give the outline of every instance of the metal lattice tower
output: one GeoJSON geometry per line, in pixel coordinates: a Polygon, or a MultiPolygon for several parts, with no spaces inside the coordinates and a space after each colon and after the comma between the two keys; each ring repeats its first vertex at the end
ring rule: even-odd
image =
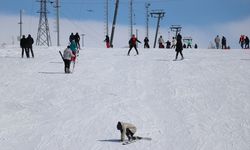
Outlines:
{"type": "Polygon", "coordinates": [[[145,5],[146,13],[146,37],[149,37],[149,7],[151,4],[150,3],[146,3],[145,5]]]}
{"type": "Polygon", "coordinates": [[[105,22],[105,35],[109,35],[109,0],[106,0],[106,2],[104,6],[105,22]]]}
{"type": "Polygon", "coordinates": [[[129,16],[130,28],[130,32],[129,33],[130,37],[128,38],[132,37],[133,33],[133,0],[130,0],[129,5],[129,16]]]}
{"type": "Polygon", "coordinates": [[[37,13],[40,13],[40,18],[38,27],[38,31],[37,36],[36,45],[44,45],[51,46],[51,40],[50,35],[48,22],[47,15],[48,11],[47,10],[47,0],[40,0],[37,2],[40,2],[40,11],[37,13]]]}

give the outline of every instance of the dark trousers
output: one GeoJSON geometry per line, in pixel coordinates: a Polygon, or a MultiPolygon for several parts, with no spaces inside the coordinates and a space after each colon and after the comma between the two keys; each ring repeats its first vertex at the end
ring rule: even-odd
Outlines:
{"type": "Polygon", "coordinates": [[[246,43],[245,45],[245,49],[249,49],[249,43],[246,43]]]}
{"type": "Polygon", "coordinates": [[[134,133],[133,133],[127,128],[126,131],[126,136],[127,136],[129,140],[135,138],[133,137],[134,133]]]}
{"type": "Polygon", "coordinates": [[[71,60],[68,60],[64,59],[65,68],[64,69],[65,73],[70,73],[70,66],[71,60]]]}
{"type": "Polygon", "coordinates": [[[28,49],[28,54],[29,52],[30,51],[33,58],[34,58],[33,48],[31,47],[29,48],[28,49]]]}
{"type": "Polygon", "coordinates": [[[149,44],[147,43],[145,43],[144,46],[144,48],[150,48],[149,44]]]}
{"type": "Polygon", "coordinates": [[[244,42],[239,43],[241,44],[241,47],[243,50],[244,46],[244,42]]]}
{"type": "Polygon", "coordinates": [[[176,51],[176,58],[175,59],[179,58],[178,57],[179,52],[180,53],[182,58],[184,58],[182,52],[183,51],[176,51]]]}
{"type": "Polygon", "coordinates": [[[29,58],[29,56],[28,49],[26,48],[22,48],[22,55],[21,53],[22,59],[25,51],[25,53],[27,58],[29,58]]]}
{"type": "Polygon", "coordinates": [[[130,55],[130,52],[132,48],[135,48],[137,55],[139,55],[136,45],[131,45],[127,55],[130,55]]]}
{"type": "Polygon", "coordinates": [[[222,44],[222,49],[227,49],[226,44],[222,44]]]}

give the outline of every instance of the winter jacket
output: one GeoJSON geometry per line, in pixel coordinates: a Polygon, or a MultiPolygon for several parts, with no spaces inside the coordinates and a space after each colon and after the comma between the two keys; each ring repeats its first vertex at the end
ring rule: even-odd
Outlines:
{"type": "Polygon", "coordinates": [[[226,45],[226,39],[223,35],[222,40],[222,45],[226,45]]]}
{"type": "Polygon", "coordinates": [[[128,129],[134,134],[135,133],[137,129],[136,128],[133,124],[121,122],[122,129],[121,134],[121,141],[124,141],[126,133],[127,128],[128,129]]]}
{"type": "Polygon", "coordinates": [[[78,33],[77,32],[74,36],[75,42],[79,42],[80,41],[80,37],[78,33]]]}
{"type": "Polygon", "coordinates": [[[219,44],[220,43],[220,39],[218,35],[215,39],[215,43],[219,44]]]}
{"type": "Polygon", "coordinates": [[[129,41],[129,45],[132,46],[136,46],[136,42],[142,43],[137,39],[137,38],[133,36],[133,38],[132,36],[130,40],[129,41]]]}
{"type": "Polygon", "coordinates": [[[22,37],[20,41],[20,44],[21,48],[27,48],[27,41],[25,37],[22,37]]]}
{"type": "Polygon", "coordinates": [[[73,40],[70,45],[70,50],[71,48],[72,52],[76,52],[77,48],[76,42],[73,40]]]}
{"type": "Polygon", "coordinates": [[[110,41],[109,36],[106,36],[105,40],[104,41],[104,42],[109,43],[110,41]]]}
{"type": "Polygon", "coordinates": [[[70,59],[74,56],[72,52],[69,48],[67,48],[64,50],[63,57],[63,58],[67,60],[72,60],[70,59]]]}
{"type": "Polygon", "coordinates": [[[27,40],[27,46],[28,48],[32,48],[32,46],[34,42],[33,38],[29,35],[26,40],[27,40]]]}
{"type": "Polygon", "coordinates": [[[73,33],[72,32],[69,38],[69,40],[71,43],[74,39],[75,41],[75,37],[73,33]]]}
{"type": "Polygon", "coordinates": [[[176,39],[174,37],[172,40],[172,45],[174,45],[175,47],[176,43],[176,39]]]}
{"type": "Polygon", "coordinates": [[[249,39],[246,35],[246,37],[244,41],[246,42],[244,43],[248,45],[249,43],[249,39]]]}
{"type": "Polygon", "coordinates": [[[158,40],[158,43],[161,44],[165,43],[162,37],[161,36],[158,40]]]}
{"type": "Polygon", "coordinates": [[[148,43],[149,41],[150,40],[146,37],[144,40],[144,43],[148,43]]]}

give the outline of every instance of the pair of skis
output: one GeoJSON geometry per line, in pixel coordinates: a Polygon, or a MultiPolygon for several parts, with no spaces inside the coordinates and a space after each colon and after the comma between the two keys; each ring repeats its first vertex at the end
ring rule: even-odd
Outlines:
{"type": "Polygon", "coordinates": [[[127,145],[133,143],[134,143],[140,140],[145,140],[150,141],[153,139],[149,137],[143,137],[135,136],[135,139],[133,140],[124,141],[122,144],[123,145],[127,145]]]}

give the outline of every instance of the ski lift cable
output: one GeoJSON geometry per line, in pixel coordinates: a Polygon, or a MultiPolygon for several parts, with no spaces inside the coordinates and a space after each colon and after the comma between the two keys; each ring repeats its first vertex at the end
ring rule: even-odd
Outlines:
{"type": "MultiPolygon", "coordinates": [[[[69,18],[71,17],[67,17],[67,15],[63,13],[61,13],[67,20],[68,22],[78,28],[82,31],[83,31],[87,30],[82,27],[84,26],[80,26],[80,25],[76,23],[77,22],[71,19],[69,18]]],[[[87,35],[89,36],[96,39],[99,37],[95,35],[99,35],[98,34],[96,31],[96,30],[89,26],[85,24],[82,25],[86,26],[86,28],[91,30],[91,31],[95,32],[95,34],[91,34],[87,35]]]]}

